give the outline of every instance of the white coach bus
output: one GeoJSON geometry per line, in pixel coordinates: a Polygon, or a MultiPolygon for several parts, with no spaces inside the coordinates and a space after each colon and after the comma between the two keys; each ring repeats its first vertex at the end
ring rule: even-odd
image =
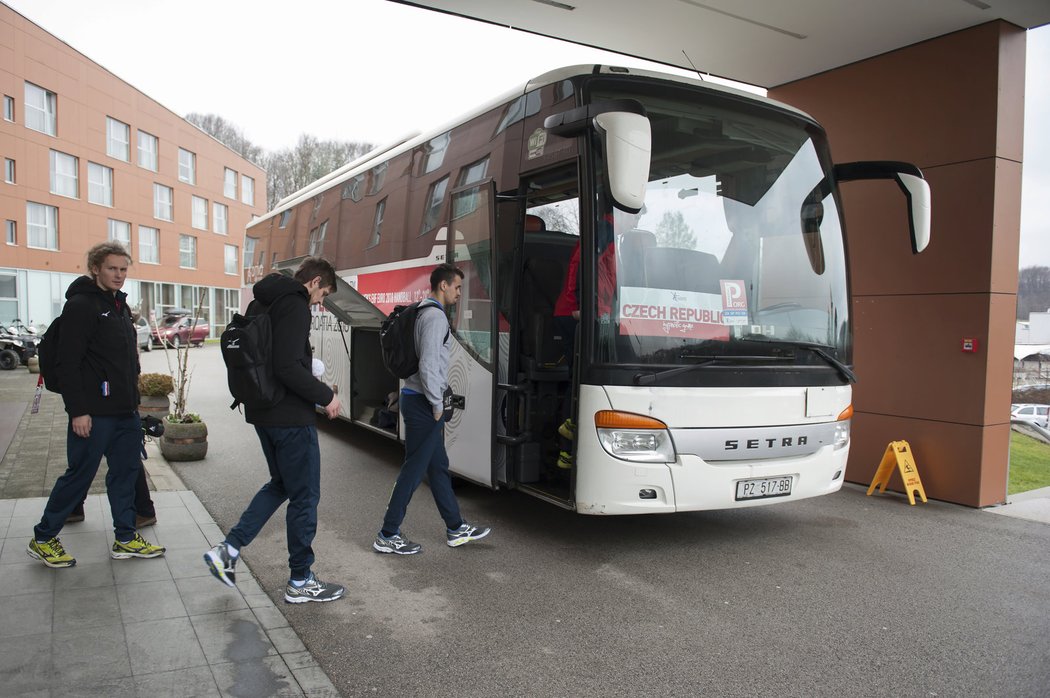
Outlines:
{"type": "Polygon", "coordinates": [[[580,66],[551,71],[441,128],[374,151],[287,198],[247,228],[248,284],[266,272],[292,268],[304,254],[331,259],[344,283],[315,316],[313,344],[342,400],[344,419],[397,440],[400,436],[395,400],[400,384],[382,368],[378,326],[394,306],[424,298],[433,266],[450,260],[465,272],[463,299],[449,313],[454,336],[449,382],[459,405],[444,432],[453,474],[493,488],[514,488],[584,514],[656,513],[764,505],[833,493],[841,487],[850,443],[852,341],[849,282],[839,182],[860,179],[891,179],[904,191],[913,250],[919,253],[929,241],[929,189],[917,167],[897,162],[833,163],[824,130],[809,116],[785,104],[703,81],[607,66],[580,66]],[[578,328],[554,314],[572,259],[577,258],[578,328]],[[567,416],[575,425],[574,439],[558,433],[567,416]]]}

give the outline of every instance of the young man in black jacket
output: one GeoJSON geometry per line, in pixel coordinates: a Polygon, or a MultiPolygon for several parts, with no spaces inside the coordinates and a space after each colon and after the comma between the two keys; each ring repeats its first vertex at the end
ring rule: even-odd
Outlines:
{"type": "Polygon", "coordinates": [[[312,375],[312,352],[309,342],[311,316],[310,307],[335,290],[336,276],[331,264],[322,258],[306,258],[291,278],[275,273],[269,275],[253,286],[254,299],[247,309],[248,316],[264,312],[269,313],[272,330],[272,356],[274,375],[285,387],[285,396],[271,408],[245,408],[246,421],[255,426],[270,471],[270,480],[258,492],[224,541],[204,554],[204,559],[213,575],[228,586],[235,586],[235,566],[241,550],[251,542],[276,510],[287,500],[287,539],[290,573],[284,600],[289,603],[337,600],[346,592],[343,586],[320,581],[311,570],[314,559],[312,545],[317,523],[317,506],[320,494],[320,458],[317,435],[315,406],[322,406],[330,419],[338,417],[341,402],[331,389],[312,375]]]}
{"type": "Polygon", "coordinates": [[[131,257],[118,242],[97,243],[87,253],[87,268],[92,276],[81,276],[70,285],[61,317],[61,330],[57,351],[56,372],[66,410],[70,418],[67,436],[67,470],[56,482],[26,552],[53,568],[72,567],[77,561],[65,551],[57,536],[73,509],[82,502],[96,474],[103,454],[108,462],[106,483],[116,538],[111,550],[112,559],[151,558],[163,555],[166,549],[147,542],[136,532],[135,483],[142,466],[140,451],[143,437],[137,409],[139,398],[137,385],[139,370],[136,335],[122,290],[131,257]]]}

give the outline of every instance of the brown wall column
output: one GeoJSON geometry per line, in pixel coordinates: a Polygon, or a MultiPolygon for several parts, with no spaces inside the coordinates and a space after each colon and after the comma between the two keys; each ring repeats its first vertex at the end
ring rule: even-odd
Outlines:
{"type": "MultiPolygon", "coordinates": [[[[904,439],[911,443],[927,496],[976,507],[1005,502],[1010,430],[1009,411],[1018,267],[1025,56],[1025,31],[1005,22],[992,22],[772,89],[769,96],[806,110],[827,128],[835,161],[898,160],[916,163],[930,182],[933,199],[931,244],[922,255],[912,256],[902,195],[892,182],[842,184],[853,295],[855,365],[860,381],[854,388],[855,414],[847,480],[868,484],[889,441],[904,439]],[[963,338],[977,339],[977,352],[962,352],[963,338]]],[[[902,487],[896,475],[890,487],[902,487]]]]}

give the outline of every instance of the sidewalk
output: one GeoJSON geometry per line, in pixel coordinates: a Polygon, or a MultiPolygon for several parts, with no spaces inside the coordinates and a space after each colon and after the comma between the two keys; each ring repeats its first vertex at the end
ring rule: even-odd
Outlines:
{"type": "Polygon", "coordinates": [[[0,373],[0,696],[338,696],[337,691],[244,563],[238,566],[237,589],[229,589],[211,577],[200,556],[225,536],[200,502],[168,466],[154,444],[148,444],[146,466],[159,523],[141,530],[145,538],[168,547],[165,557],[154,559],[111,560],[109,554],[113,536],[102,466],[85,505],[86,521],[64,527],[61,541],[78,562],[74,568],[51,570],[26,555],[26,546],[55,479],[65,468],[66,416],[59,396],[45,391],[38,415],[29,413],[37,377],[19,369],[0,373]]]}

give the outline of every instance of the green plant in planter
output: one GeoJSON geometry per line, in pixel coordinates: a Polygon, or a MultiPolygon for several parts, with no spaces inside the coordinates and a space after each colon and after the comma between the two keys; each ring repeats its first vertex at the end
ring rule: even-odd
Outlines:
{"type": "Polygon", "coordinates": [[[138,387],[140,395],[154,397],[163,397],[171,394],[174,390],[174,383],[170,375],[159,373],[144,373],[139,375],[138,387]]]}
{"type": "MultiPolygon", "coordinates": [[[[180,343],[174,350],[175,356],[175,364],[172,368],[171,358],[166,341],[161,344],[169,367],[171,383],[173,387],[174,397],[171,412],[166,419],[169,423],[178,424],[189,424],[198,423],[202,421],[198,414],[187,412],[186,408],[189,391],[189,385],[192,373],[188,365],[189,349],[192,343],[191,342],[180,343]]],[[[191,321],[191,327],[195,327],[200,318],[205,296],[202,291],[199,296],[191,321]]]]}

